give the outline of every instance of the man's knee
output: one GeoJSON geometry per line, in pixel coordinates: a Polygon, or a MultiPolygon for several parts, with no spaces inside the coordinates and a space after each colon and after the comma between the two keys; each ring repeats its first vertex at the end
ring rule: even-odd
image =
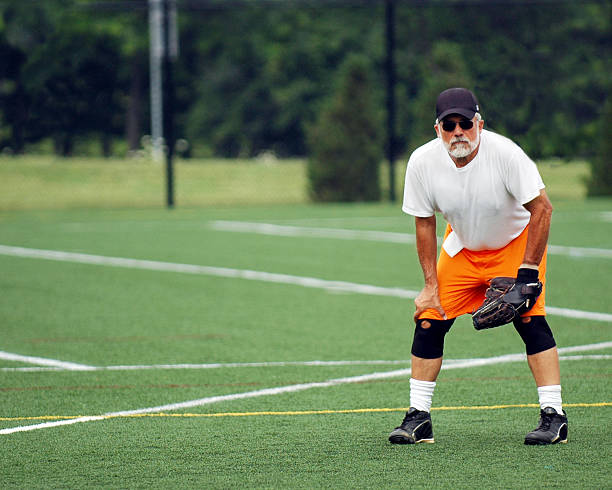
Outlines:
{"type": "Polygon", "coordinates": [[[443,356],[444,340],[446,334],[452,326],[454,319],[446,320],[423,319],[417,321],[412,346],[412,354],[417,357],[428,359],[435,359],[443,356]]]}
{"type": "Polygon", "coordinates": [[[544,316],[534,316],[530,317],[522,317],[517,319],[513,322],[515,328],[525,343],[527,355],[532,355],[547,350],[556,346],[555,340],[551,330],[544,316]]]}

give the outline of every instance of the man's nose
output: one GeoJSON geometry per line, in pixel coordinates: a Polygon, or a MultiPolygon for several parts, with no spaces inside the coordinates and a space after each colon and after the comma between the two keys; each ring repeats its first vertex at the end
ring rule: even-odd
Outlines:
{"type": "Polygon", "coordinates": [[[460,136],[464,134],[464,131],[458,123],[456,123],[453,132],[453,136],[460,136]]]}

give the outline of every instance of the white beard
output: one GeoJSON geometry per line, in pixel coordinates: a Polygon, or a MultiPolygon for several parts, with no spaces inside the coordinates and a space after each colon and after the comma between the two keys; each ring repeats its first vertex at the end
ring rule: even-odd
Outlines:
{"type": "Polygon", "coordinates": [[[464,158],[470,155],[478,146],[480,142],[480,133],[477,133],[477,136],[474,141],[470,142],[470,140],[466,138],[458,138],[451,140],[451,142],[447,143],[443,141],[444,146],[450,155],[455,158],[464,158]]]}

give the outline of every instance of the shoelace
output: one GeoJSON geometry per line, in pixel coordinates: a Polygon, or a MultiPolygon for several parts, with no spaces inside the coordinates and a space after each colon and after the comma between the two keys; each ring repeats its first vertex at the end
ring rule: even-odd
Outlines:
{"type": "Polygon", "coordinates": [[[543,413],[541,417],[541,420],[537,430],[549,431],[553,418],[553,415],[551,415],[543,413]]]}
{"type": "Polygon", "coordinates": [[[403,420],[401,425],[397,428],[401,428],[405,424],[410,421],[414,420],[418,416],[419,412],[407,413],[409,412],[407,412],[403,420]]]}

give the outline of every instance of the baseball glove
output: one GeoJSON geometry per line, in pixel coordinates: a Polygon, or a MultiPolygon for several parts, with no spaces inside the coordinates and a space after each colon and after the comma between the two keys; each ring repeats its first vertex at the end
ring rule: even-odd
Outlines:
{"type": "Polygon", "coordinates": [[[472,315],[474,327],[478,330],[497,327],[511,322],[522,314],[531,309],[542,291],[542,284],[536,277],[536,282],[524,282],[520,278],[502,277],[497,277],[490,280],[490,285],[485,294],[484,302],[472,315]]]}

